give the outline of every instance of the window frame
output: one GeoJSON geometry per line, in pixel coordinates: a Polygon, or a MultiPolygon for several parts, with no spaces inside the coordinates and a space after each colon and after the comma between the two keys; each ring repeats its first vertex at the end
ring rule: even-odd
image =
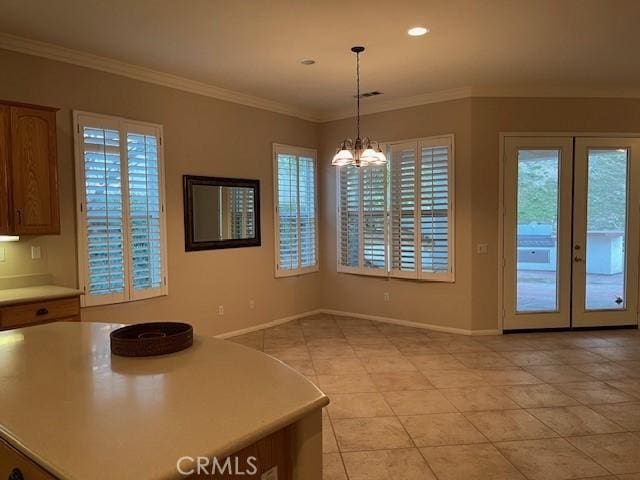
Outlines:
{"type": "Polygon", "coordinates": [[[138,121],[116,116],[107,115],[77,110],[73,110],[76,226],[79,286],[84,293],[81,297],[81,306],[86,307],[130,302],[168,295],[167,248],[166,206],[166,181],[164,161],[163,125],[138,121]],[[86,208],[85,171],[83,149],[83,139],[81,130],[83,126],[117,130],[120,137],[120,170],[123,228],[123,255],[124,285],[123,292],[103,295],[92,295],[88,290],[90,278],[88,267],[88,252],[86,208]],[[132,261],[130,240],[131,236],[131,221],[130,217],[127,139],[128,133],[157,136],[158,185],[160,208],[160,228],[161,282],[159,287],[147,288],[136,291],[133,285],[132,270],[131,265],[132,261]]]}
{"type": "MultiPolygon", "coordinates": [[[[272,164],[273,182],[274,238],[274,262],[275,278],[282,278],[303,275],[319,271],[319,238],[318,223],[319,219],[318,204],[318,173],[317,150],[310,148],[286,145],[284,144],[272,143],[272,164]],[[315,265],[304,267],[301,266],[295,269],[282,269],[279,264],[280,254],[280,226],[279,203],[278,164],[278,154],[289,155],[299,157],[311,157],[313,160],[314,182],[314,210],[315,216],[314,227],[315,265]]],[[[299,207],[298,210],[298,237],[299,239],[300,225],[299,207]]],[[[298,256],[300,266],[301,245],[299,241],[298,256]]],[[[298,195],[298,206],[299,204],[299,183],[297,183],[298,195]]],[[[299,179],[299,160],[297,170],[299,179]]]]}
{"type": "Polygon", "coordinates": [[[415,280],[423,282],[455,283],[455,137],[453,133],[433,136],[385,142],[380,144],[382,151],[389,152],[393,145],[415,144],[415,152],[416,172],[420,171],[421,151],[423,147],[430,148],[438,146],[447,146],[449,150],[447,169],[448,219],[448,261],[449,267],[447,272],[423,272],[421,259],[422,251],[421,239],[420,190],[420,174],[416,173],[414,197],[415,201],[414,219],[416,228],[414,233],[416,270],[403,272],[392,268],[391,202],[392,184],[392,176],[391,165],[387,163],[385,179],[385,196],[386,210],[385,215],[386,269],[372,269],[364,266],[363,223],[363,173],[358,174],[360,188],[359,193],[359,267],[346,266],[341,264],[342,251],[341,232],[341,171],[342,167],[336,168],[336,252],[337,272],[342,273],[370,276],[415,280]]]}

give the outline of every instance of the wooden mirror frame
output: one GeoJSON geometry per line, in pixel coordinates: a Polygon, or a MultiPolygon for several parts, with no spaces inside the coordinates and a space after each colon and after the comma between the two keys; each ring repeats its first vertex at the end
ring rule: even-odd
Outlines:
{"type": "Polygon", "coordinates": [[[218,177],[195,176],[191,175],[183,175],[184,221],[185,245],[185,252],[218,249],[248,247],[261,246],[261,238],[260,195],[259,180],[218,177]],[[255,234],[254,238],[196,242],[193,237],[193,209],[192,186],[203,185],[225,187],[237,187],[252,188],[254,192],[255,234]]]}

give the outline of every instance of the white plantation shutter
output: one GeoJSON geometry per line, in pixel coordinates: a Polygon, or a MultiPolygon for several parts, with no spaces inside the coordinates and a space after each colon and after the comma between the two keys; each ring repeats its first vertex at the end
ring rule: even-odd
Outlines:
{"type": "Polygon", "coordinates": [[[345,272],[356,272],[360,266],[360,247],[361,243],[360,239],[361,211],[361,190],[359,169],[353,166],[338,167],[337,175],[339,187],[338,196],[338,225],[339,245],[338,270],[345,272]]]}
{"type": "Polygon", "coordinates": [[[416,142],[391,145],[390,150],[391,193],[390,200],[390,233],[391,271],[392,275],[402,277],[417,278],[416,259],[416,187],[417,181],[416,158],[416,142]]]}
{"type": "Polygon", "coordinates": [[[85,292],[82,301],[87,306],[122,302],[166,294],[166,263],[160,135],[160,127],[122,121],[118,118],[75,112],[76,136],[76,164],[78,223],[79,274],[81,287],[85,292]]]}
{"type": "Polygon", "coordinates": [[[316,203],[315,160],[313,157],[298,156],[299,194],[298,200],[299,208],[300,234],[300,263],[302,268],[314,267],[317,261],[316,256],[316,203]]]}
{"type": "Polygon", "coordinates": [[[296,275],[318,270],[317,231],[316,164],[315,151],[281,145],[274,145],[274,188],[276,236],[276,276],[296,275]]]}
{"type": "Polygon", "coordinates": [[[452,201],[449,191],[449,179],[451,142],[446,138],[420,141],[420,225],[421,237],[420,241],[421,273],[421,278],[434,280],[440,278],[449,280],[452,273],[452,263],[450,257],[450,216],[452,201]]]}
{"type": "Polygon", "coordinates": [[[453,281],[453,135],[386,144],[388,167],[340,167],[337,174],[338,232],[338,272],[374,275],[387,275],[393,277],[435,281],[453,281]]]}
{"type": "Polygon", "coordinates": [[[99,295],[109,302],[124,300],[126,295],[125,284],[124,233],[122,191],[121,179],[120,134],[117,125],[108,122],[95,122],[92,127],[83,126],[80,132],[81,168],[84,173],[82,177],[85,196],[83,211],[85,220],[84,224],[85,248],[84,254],[88,279],[86,286],[88,295],[99,295]]]}
{"type": "Polygon", "coordinates": [[[299,269],[298,233],[298,214],[297,193],[298,189],[297,178],[297,159],[295,155],[277,154],[277,196],[278,202],[277,209],[278,217],[279,249],[277,270],[287,270],[294,271],[299,269]]]}
{"type": "Polygon", "coordinates": [[[386,166],[368,166],[360,169],[362,190],[362,236],[363,256],[362,265],[364,270],[374,274],[386,275],[387,271],[386,232],[386,166]]]}
{"type": "Polygon", "coordinates": [[[146,298],[159,295],[163,286],[162,237],[161,229],[162,207],[160,189],[160,178],[158,156],[159,140],[160,136],[157,128],[125,124],[127,139],[127,150],[130,244],[132,286],[131,299],[146,298]]]}
{"type": "Polygon", "coordinates": [[[337,179],[339,185],[338,194],[338,245],[339,249],[338,260],[338,271],[349,273],[358,273],[374,275],[387,275],[387,236],[386,229],[387,177],[386,166],[371,166],[359,168],[352,166],[338,168],[337,179]]]}

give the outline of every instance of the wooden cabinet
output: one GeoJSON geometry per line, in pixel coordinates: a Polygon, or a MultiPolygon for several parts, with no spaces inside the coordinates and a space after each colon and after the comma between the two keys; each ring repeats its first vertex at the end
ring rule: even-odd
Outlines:
{"type": "Polygon", "coordinates": [[[78,296],[49,300],[35,301],[0,307],[0,331],[9,329],[25,327],[30,325],[58,321],[80,321],[80,304],[78,296]]]}
{"type": "Polygon", "coordinates": [[[293,427],[288,426],[265,437],[224,459],[218,459],[219,465],[214,466],[213,462],[200,472],[189,475],[186,479],[193,480],[202,480],[206,479],[219,480],[228,480],[246,478],[262,478],[265,473],[275,470],[278,477],[269,474],[268,478],[276,478],[280,480],[293,480],[293,460],[292,456],[293,432],[293,427]]]}
{"type": "Polygon", "coordinates": [[[60,228],[55,109],[0,101],[0,234],[21,235],[60,234],[60,228]]]}
{"type": "Polygon", "coordinates": [[[17,480],[55,480],[55,477],[50,474],[30,459],[7,444],[4,440],[0,440],[0,479],[17,480]]]}

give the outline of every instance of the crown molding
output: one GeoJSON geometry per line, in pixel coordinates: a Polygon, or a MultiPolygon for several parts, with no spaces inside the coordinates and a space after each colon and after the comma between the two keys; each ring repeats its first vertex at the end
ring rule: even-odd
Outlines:
{"type": "MultiPolygon", "coordinates": [[[[390,111],[417,106],[454,100],[472,97],[473,92],[471,87],[463,87],[452,89],[406,97],[393,98],[388,100],[376,99],[375,103],[367,104],[361,104],[360,110],[362,114],[370,114],[390,111]]],[[[325,122],[354,117],[355,115],[353,107],[336,110],[320,117],[320,121],[325,122]]]]}
{"type": "MultiPolygon", "coordinates": [[[[242,93],[140,66],[48,43],[0,32],[0,49],[8,50],[89,68],[146,82],[213,98],[255,108],[295,117],[313,122],[326,122],[354,117],[355,113],[351,107],[325,112],[319,112],[242,93]]],[[[640,88],[624,87],[542,87],[538,86],[498,87],[470,87],[469,86],[412,96],[386,99],[378,98],[371,103],[361,104],[361,113],[365,115],[472,97],[570,98],[640,98],[640,88]]]]}
{"type": "Polygon", "coordinates": [[[230,102],[291,116],[314,122],[320,121],[320,116],[314,111],[222,88],[140,66],[48,43],[0,32],[0,48],[17,52],[81,66],[138,80],[230,102]]]}
{"type": "MultiPolygon", "coordinates": [[[[520,86],[516,87],[464,87],[408,97],[403,97],[384,100],[376,100],[375,103],[361,105],[361,114],[372,114],[435,103],[467,98],[599,98],[640,98],[640,88],[626,87],[584,87],[578,86],[574,87],[566,86],[559,87],[549,86],[520,86]]],[[[353,107],[329,112],[320,117],[320,122],[326,122],[355,117],[353,107]]]]}
{"type": "Polygon", "coordinates": [[[521,86],[501,87],[472,87],[472,97],[483,97],[487,98],[491,97],[546,98],[640,98],[640,88],[632,87],[605,87],[565,86],[533,86],[519,85],[521,86]]]}

